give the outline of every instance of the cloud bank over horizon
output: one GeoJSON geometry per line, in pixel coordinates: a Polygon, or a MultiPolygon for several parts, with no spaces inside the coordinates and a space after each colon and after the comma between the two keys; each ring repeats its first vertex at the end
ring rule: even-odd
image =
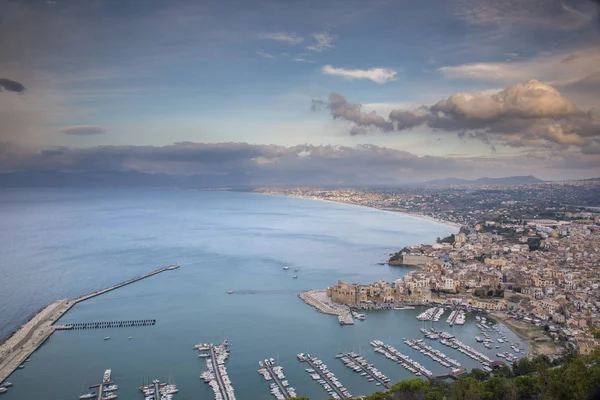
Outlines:
{"type": "Polygon", "coordinates": [[[454,158],[450,157],[418,156],[405,151],[365,144],[351,147],[302,145],[293,146],[259,145],[244,143],[201,143],[183,142],[165,146],[102,146],[83,148],[54,147],[35,151],[5,142],[0,144],[0,172],[37,171],[94,172],[125,172],[130,171],[178,175],[200,175],[225,185],[394,185],[449,177],[461,175],[468,178],[499,177],[521,174],[522,166],[526,165],[535,175],[543,179],[558,179],[569,178],[560,171],[573,168],[584,177],[595,177],[595,155],[576,153],[555,153],[550,160],[539,154],[533,153],[523,154],[520,158],[498,156],[454,158]]]}

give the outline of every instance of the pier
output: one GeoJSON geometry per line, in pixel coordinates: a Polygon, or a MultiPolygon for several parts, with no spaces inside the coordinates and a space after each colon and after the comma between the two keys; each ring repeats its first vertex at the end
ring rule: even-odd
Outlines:
{"type": "Polygon", "coordinates": [[[62,299],[54,302],[38,312],[16,332],[3,343],[0,347],[0,382],[3,382],[9,376],[27,359],[53,334],[55,330],[62,330],[65,325],[54,325],[58,320],[76,304],[89,299],[166,271],[178,269],[180,267],[176,265],[172,265],[167,267],[161,268],[139,277],[134,278],[119,284],[82,296],[73,300],[62,299]]]}
{"type": "Polygon", "coordinates": [[[229,397],[222,378],[221,373],[217,359],[215,354],[215,350],[214,346],[210,346],[210,357],[212,361],[214,368],[214,372],[216,380],[221,392],[222,398],[225,400],[234,400],[229,397]]]}
{"type": "Polygon", "coordinates": [[[307,304],[315,308],[319,312],[338,316],[338,320],[341,325],[353,325],[354,321],[349,306],[338,304],[331,301],[328,297],[325,290],[311,290],[306,292],[299,294],[299,298],[303,300],[307,304]]]}
{"type": "Polygon", "coordinates": [[[298,359],[302,362],[307,362],[310,366],[325,384],[321,385],[336,399],[346,399],[352,397],[348,391],[327,368],[318,358],[307,355],[299,354],[298,359]],[[328,386],[331,390],[327,390],[328,386]]]}
{"type": "MultiPolygon", "coordinates": [[[[387,390],[390,388],[390,379],[388,378],[373,367],[362,357],[355,353],[351,352],[349,353],[345,353],[344,356],[355,364],[361,367],[362,370],[369,376],[376,381],[387,390]]],[[[340,358],[347,366],[350,365],[344,362],[344,358],[340,358]]]]}
{"type": "Polygon", "coordinates": [[[263,370],[264,372],[263,365],[266,370],[267,374],[264,375],[266,380],[270,380],[269,378],[274,380],[275,384],[271,384],[271,392],[278,400],[283,399],[287,399],[291,398],[296,397],[296,393],[294,388],[290,387],[285,378],[282,366],[276,366],[275,362],[271,357],[271,360],[265,360],[259,371],[260,374],[263,370]]]}
{"type": "Polygon", "coordinates": [[[409,358],[408,356],[401,353],[396,349],[392,346],[387,345],[383,342],[374,340],[370,344],[374,346],[376,352],[383,354],[387,358],[402,365],[406,369],[411,372],[416,374],[418,376],[422,375],[430,379],[434,374],[429,370],[417,362],[409,358]]]}
{"type": "Polygon", "coordinates": [[[404,343],[434,360],[445,367],[462,369],[462,365],[457,361],[453,359],[448,358],[444,353],[425,344],[422,339],[418,340],[404,340],[404,343]]]}
{"type": "Polygon", "coordinates": [[[112,321],[104,322],[76,323],[64,325],[55,325],[55,330],[70,330],[93,329],[116,328],[134,327],[145,326],[152,326],[156,324],[156,319],[145,319],[143,320],[112,321]]]}
{"type": "Polygon", "coordinates": [[[200,376],[200,378],[210,385],[215,395],[215,400],[236,400],[233,388],[229,379],[225,365],[225,362],[229,356],[229,351],[225,348],[229,345],[226,339],[223,343],[217,346],[210,344],[197,345],[194,349],[202,351],[208,350],[210,353],[200,355],[206,358],[206,370],[200,376]]]}

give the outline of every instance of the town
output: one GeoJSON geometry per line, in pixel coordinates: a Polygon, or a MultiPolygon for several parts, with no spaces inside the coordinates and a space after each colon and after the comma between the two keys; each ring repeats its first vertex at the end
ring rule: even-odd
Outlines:
{"type": "Polygon", "coordinates": [[[587,206],[574,206],[566,204],[591,200],[590,194],[594,192],[599,200],[600,182],[568,183],[484,188],[427,190],[429,200],[439,211],[427,214],[422,195],[412,193],[399,195],[374,191],[338,189],[294,189],[282,194],[325,199],[386,209],[389,204],[399,204],[397,198],[404,198],[404,211],[418,210],[430,217],[461,224],[459,232],[430,244],[408,246],[391,255],[388,264],[399,268],[412,267],[410,271],[393,282],[380,281],[368,284],[339,282],[325,291],[332,303],[347,305],[354,309],[372,309],[389,308],[407,304],[437,304],[487,313],[502,321],[531,343],[533,354],[556,354],[569,345],[577,347],[582,354],[589,354],[600,342],[600,276],[600,209],[587,206]],[[462,192],[460,207],[440,207],[440,202],[451,204],[459,198],[458,191],[462,192]],[[482,199],[490,199],[488,206],[482,206],[482,199]],[[514,200],[498,200],[512,195],[514,200]],[[556,190],[556,196],[549,196],[550,190],[556,190]]]}

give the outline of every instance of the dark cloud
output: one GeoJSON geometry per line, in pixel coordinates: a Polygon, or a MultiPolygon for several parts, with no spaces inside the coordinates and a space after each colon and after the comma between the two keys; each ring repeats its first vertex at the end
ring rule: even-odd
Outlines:
{"type": "Polygon", "coordinates": [[[579,108],[571,101],[550,85],[533,80],[528,82],[509,86],[503,90],[493,93],[486,92],[477,94],[457,93],[430,106],[423,106],[415,110],[392,110],[387,120],[375,113],[362,113],[360,104],[349,104],[344,97],[336,93],[331,94],[329,103],[313,102],[313,109],[318,109],[323,106],[329,108],[334,119],[343,119],[355,123],[350,135],[367,132],[364,128],[375,128],[385,132],[409,130],[416,127],[425,126],[433,130],[459,133],[461,137],[480,140],[494,148],[498,144],[514,147],[522,146],[567,149],[572,146],[584,149],[590,142],[591,138],[600,137],[600,118],[579,108]]]}
{"type": "MultiPolygon", "coordinates": [[[[537,174],[543,177],[549,168],[567,168],[575,175],[597,170],[600,165],[600,155],[564,152],[556,153],[551,149],[536,152],[534,157],[505,158],[498,156],[461,158],[426,156],[419,156],[400,150],[370,145],[362,145],[351,147],[302,145],[287,147],[275,145],[256,145],[245,143],[199,143],[183,142],[165,146],[102,146],[87,148],[71,148],[61,147],[32,151],[4,142],[0,142],[0,172],[21,171],[104,172],[119,173],[138,172],[166,174],[176,176],[187,176],[199,186],[245,186],[262,185],[266,186],[329,185],[387,185],[453,176],[471,177],[537,174]]],[[[551,177],[559,176],[560,171],[555,171],[551,177]]]]}
{"type": "Polygon", "coordinates": [[[0,92],[5,91],[15,92],[18,93],[22,94],[24,93],[26,89],[24,85],[18,82],[8,79],[4,78],[0,78],[0,92]]]}
{"type": "Polygon", "coordinates": [[[74,126],[62,128],[59,132],[70,135],[78,135],[82,136],[103,134],[109,131],[103,127],[97,126],[90,126],[87,125],[83,126],[74,126]]]}
{"type": "MultiPolygon", "coordinates": [[[[362,112],[362,105],[348,103],[344,97],[337,93],[332,93],[329,97],[329,101],[326,106],[330,110],[331,114],[334,119],[342,119],[353,122],[360,127],[375,127],[387,131],[393,130],[393,124],[388,121],[383,117],[379,115],[374,111],[369,113],[362,112]]],[[[325,103],[313,101],[313,109],[325,103]]]]}

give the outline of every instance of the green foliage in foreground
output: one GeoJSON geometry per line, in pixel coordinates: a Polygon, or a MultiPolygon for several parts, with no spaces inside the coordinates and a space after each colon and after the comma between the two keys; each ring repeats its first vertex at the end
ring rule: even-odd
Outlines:
{"type": "Polygon", "coordinates": [[[399,382],[393,386],[388,393],[378,392],[366,397],[366,400],[587,400],[595,399],[600,392],[600,348],[596,348],[593,354],[586,356],[581,356],[574,353],[567,353],[557,365],[553,365],[544,355],[531,360],[525,359],[516,362],[512,369],[506,366],[491,374],[476,368],[456,382],[429,382],[419,379],[410,379],[399,382]]]}
{"type": "MultiPolygon", "coordinates": [[[[506,367],[495,371],[491,374],[476,368],[455,382],[429,382],[418,378],[401,381],[392,386],[389,392],[378,392],[365,397],[365,400],[591,400],[600,398],[600,346],[590,356],[582,356],[573,352],[567,353],[558,363],[552,363],[542,355],[531,360],[523,359],[513,365],[513,369],[506,367]]],[[[304,397],[297,397],[296,400],[309,400],[304,397]]]]}

